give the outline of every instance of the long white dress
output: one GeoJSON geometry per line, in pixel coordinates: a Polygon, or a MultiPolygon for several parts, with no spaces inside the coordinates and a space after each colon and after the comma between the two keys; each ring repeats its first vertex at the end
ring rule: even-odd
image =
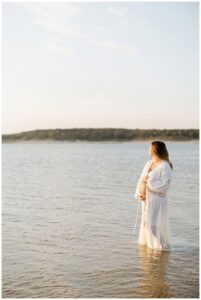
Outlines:
{"type": "Polygon", "coordinates": [[[172,170],[168,162],[164,160],[151,171],[148,173],[149,168],[153,162],[153,158],[147,161],[139,178],[135,194],[135,199],[142,202],[142,211],[140,229],[138,243],[142,245],[146,245],[150,248],[162,251],[171,251],[171,246],[169,230],[168,203],[167,192],[170,186],[171,182],[172,174],[172,170]],[[140,188],[142,181],[147,174],[148,176],[146,194],[146,201],[139,200],[140,192],[140,188]]]}

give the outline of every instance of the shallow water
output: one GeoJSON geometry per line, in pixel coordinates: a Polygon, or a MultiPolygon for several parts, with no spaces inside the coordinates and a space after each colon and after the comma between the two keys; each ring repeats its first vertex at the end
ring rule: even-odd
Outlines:
{"type": "Polygon", "coordinates": [[[128,297],[199,298],[199,142],[166,142],[174,167],[174,174],[171,187],[168,193],[169,215],[172,252],[158,252],[137,244],[140,221],[139,215],[135,236],[133,232],[139,202],[133,198],[139,176],[145,163],[149,159],[148,152],[149,142],[119,143],[101,142],[29,142],[29,143],[2,144],[2,234],[2,297],[9,297],[55,297],[117,297],[128,297]]]}

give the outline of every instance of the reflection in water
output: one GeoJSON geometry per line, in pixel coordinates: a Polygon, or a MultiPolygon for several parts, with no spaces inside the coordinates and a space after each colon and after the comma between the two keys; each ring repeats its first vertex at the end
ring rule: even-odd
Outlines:
{"type": "Polygon", "coordinates": [[[143,276],[139,281],[139,290],[142,291],[143,289],[143,294],[146,294],[150,297],[171,297],[174,295],[170,291],[170,289],[167,278],[167,266],[171,252],[159,251],[148,248],[146,245],[139,245],[139,254],[140,266],[143,276]]]}

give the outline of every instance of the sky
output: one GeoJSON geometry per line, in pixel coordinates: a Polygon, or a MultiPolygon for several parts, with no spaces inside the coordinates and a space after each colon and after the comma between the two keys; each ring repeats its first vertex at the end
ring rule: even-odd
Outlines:
{"type": "Polygon", "coordinates": [[[2,133],[6,134],[39,129],[72,128],[94,128],[165,129],[186,129],[199,128],[199,2],[62,2],[46,2],[38,1],[36,2],[2,2],[2,133]]]}

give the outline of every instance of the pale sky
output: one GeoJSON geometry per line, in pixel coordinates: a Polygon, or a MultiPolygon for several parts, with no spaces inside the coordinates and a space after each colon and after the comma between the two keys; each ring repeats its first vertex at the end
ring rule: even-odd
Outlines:
{"type": "Polygon", "coordinates": [[[198,54],[199,38],[199,4],[195,2],[64,2],[41,2],[2,2],[2,134],[39,129],[103,127],[153,129],[178,129],[199,128],[199,107],[198,84],[199,58],[198,54]]]}

